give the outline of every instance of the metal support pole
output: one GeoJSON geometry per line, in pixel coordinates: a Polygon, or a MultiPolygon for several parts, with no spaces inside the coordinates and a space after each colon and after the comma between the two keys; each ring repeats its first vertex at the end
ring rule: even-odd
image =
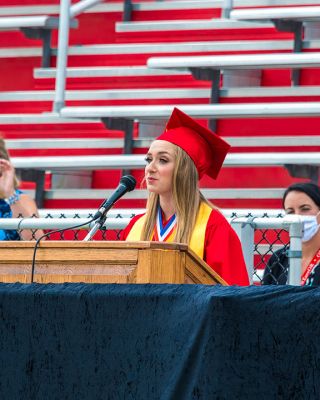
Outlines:
{"type": "Polygon", "coordinates": [[[288,171],[290,175],[290,176],[295,177],[302,178],[306,178],[310,179],[310,181],[316,184],[319,184],[320,168],[320,167],[316,165],[312,165],[304,164],[303,165],[297,164],[284,164],[284,166],[288,171]]]}
{"type": "MultiPolygon", "coordinates": [[[[272,20],[275,26],[279,31],[292,32],[294,35],[294,44],[293,53],[299,53],[302,51],[303,37],[302,39],[303,33],[303,23],[302,21],[280,20],[272,20]]],[[[291,73],[291,80],[293,86],[298,86],[300,81],[300,69],[293,69],[291,73]]]]}
{"type": "Polygon", "coordinates": [[[247,223],[237,223],[237,219],[231,220],[231,225],[236,232],[240,240],[242,247],[244,258],[247,268],[250,283],[251,285],[253,281],[254,267],[254,235],[255,227],[254,223],[250,221],[249,217],[247,223]]]}
{"type": "MultiPolygon", "coordinates": [[[[123,154],[132,154],[133,148],[133,137],[134,125],[134,121],[132,118],[131,120],[120,118],[102,118],[102,120],[104,124],[107,129],[121,130],[124,131],[124,143],[123,154]]],[[[124,169],[122,172],[122,176],[126,175],[131,174],[131,171],[128,169],[124,169]]]]}
{"type": "Polygon", "coordinates": [[[291,223],[289,228],[290,244],[290,248],[288,251],[289,263],[288,280],[288,284],[293,285],[299,286],[301,281],[301,271],[302,249],[302,222],[296,221],[298,222],[291,223]]]}
{"type": "Polygon", "coordinates": [[[131,21],[132,12],[133,8],[131,0],[124,0],[124,6],[123,17],[123,21],[126,22],[131,21]]]}
{"type": "MultiPolygon", "coordinates": [[[[211,81],[211,85],[210,104],[218,104],[220,96],[220,86],[221,72],[219,69],[203,68],[189,68],[194,78],[198,80],[207,80],[211,81]]],[[[215,132],[217,127],[217,119],[210,119],[208,124],[210,129],[215,132]]]]}
{"type": "MultiPolygon", "coordinates": [[[[213,70],[212,73],[211,92],[210,99],[210,103],[213,104],[217,104],[219,103],[220,93],[220,87],[221,71],[219,70],[213,70]]],[[[217,119],[210,119],[209,122],[209,127],[212,131],[216,132],[217,126],[217,119]]]]}
{"type": "Polygon", "coordinates": [[[41,66],[42,68],[46,68],[50,67],[51,53],[52,53],[51,44],[51,35],[52,31],[51,29],[41,28],[21,28],[20,30],[22,31],[27,38],[36,39],[41,39],[42,41],[42,57],[41,66]]]}
{"type": "Polygon", "coordinates": [[[43,208],[44,204],[45,190],[44,192],[45,184],[45,171],[32,169],[32,167],[26,170],[24,169],[16,169],[17,174],[20,179],[27,181],[32,181],[36,183],[35,200],[38,208],[43,208]]]}
{"type": "Polygon", "coordinates": [[[230,14],[233,8],[233,0],[224,0],[224,3],[222,11],[222,18],[230,19],[230,14]]]}
{"type": "Polygon", "coordinates": [[[70,0],[61,0],[60,5],[59,31],[58,38],[57,68],[55,86],[55,96],[53,108],[53,112],[59,112],[64,105],[66,80],[66,75],[67,57],[69,37],[70,13],[70,0]]]}
{"type": "MultiPolygon", "coordinates": [[[[296,28],[294,31],[294,52],[299,54],[302,50],[302,46],[303,38],[302,40],[303,34],[303,23],[301,23],[303,22],[297,23],[296,28]]],[[[292,83],[294,86],[298,86],[300,82],[300,70],[298,69],[293,69],[291,75],[292,83]]]]}
{"type": "Polygon", "coordinates": [[[51,45],[51,41],[52,31],[50,30],[44,30],[43,33],[42,42],[43,40],[42,51],[42,56],[41,67],[44,68],[48,68],[50,67],[51,53],[52,52],[51,45]]]}

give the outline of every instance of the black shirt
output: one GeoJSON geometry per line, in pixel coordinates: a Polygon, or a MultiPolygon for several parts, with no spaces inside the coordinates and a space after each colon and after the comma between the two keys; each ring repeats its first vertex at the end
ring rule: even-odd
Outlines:
{"type": "MultiPolygon", "coordinates": [[[[289,250],[289,246],[284,246],[284,247],[276,251],[270,258],[265,269],[262,281],[262,285],[276,284],[281,285],[287,284],[288,277],[289,263],[289,258],[286,252],[289,250]]],[[[320,286],[320,263],[318,263],[313,269],[308,278],[304,286],[320,286]]]]}

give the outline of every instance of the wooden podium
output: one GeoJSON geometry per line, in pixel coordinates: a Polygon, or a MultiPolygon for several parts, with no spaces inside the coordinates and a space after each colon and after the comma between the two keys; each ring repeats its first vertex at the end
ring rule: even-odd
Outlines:
{"type": "MultiPolygon", "coordinates": [[[[81,282],[92,283],[166,283],[179,284],[183,283],[218,284],[226,285],[225,281],[217,274],[202,260],[184,244],[156,242],[90,241],[42,241],[36,252],[34,275],[34,282],[43,283],[81,282]]],[[[0,245],[0,282],[20,282],[27,283],[31,282],[32,262],[35,242],[3,241],[0,245]]]]}

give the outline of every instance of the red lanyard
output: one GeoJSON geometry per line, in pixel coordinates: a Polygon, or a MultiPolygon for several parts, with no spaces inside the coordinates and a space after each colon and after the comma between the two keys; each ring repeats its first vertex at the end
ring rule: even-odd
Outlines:
{"type": "Polygon", "coordinates": [[[314,267],[319,263],[320,259],[320,249],[319,249],[311,261],[301,277],[301,285],[305,285],[306,282],[314,267]]]}

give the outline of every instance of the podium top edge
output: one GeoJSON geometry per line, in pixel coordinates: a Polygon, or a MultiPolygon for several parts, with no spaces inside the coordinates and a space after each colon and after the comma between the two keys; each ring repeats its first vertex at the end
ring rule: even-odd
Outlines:
{"type": "MultiPolygon", "coordinates": [[[[188,251],[188,245],[181,243],[172,243],[148,241],[83,241],[53,240],[44,240],[39,243],[39,249],[50,248],[87,248],[119,249],[154,249],[173,250],[188,251]]],[[[35,248],[35,241],[2,241],[0,244],[0,248],[35,248]]]]}

